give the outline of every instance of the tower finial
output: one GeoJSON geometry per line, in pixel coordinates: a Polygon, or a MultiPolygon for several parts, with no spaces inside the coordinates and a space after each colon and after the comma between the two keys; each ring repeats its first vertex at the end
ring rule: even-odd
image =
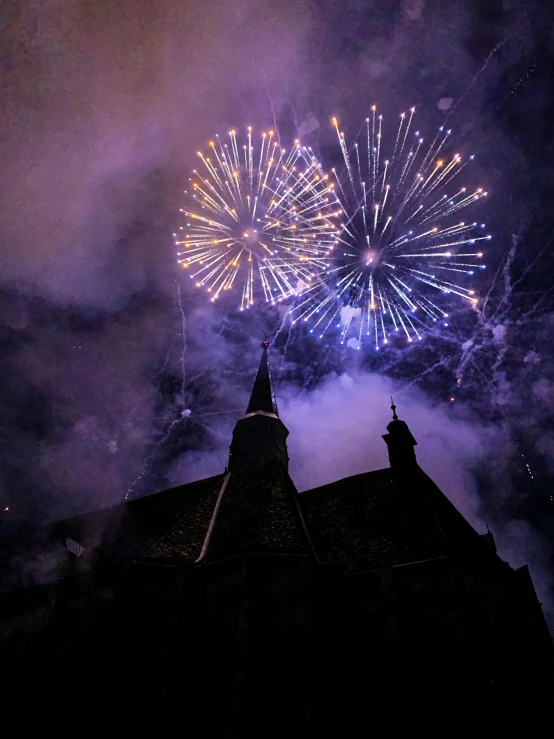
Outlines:
{"type": "Polygon", "coordinates": [[[267,333],[264,329],[264,339],[262,343],[262,348],[268,348],[270,344],[269,338],[267,333]]]}
{"type": "Polygon", "coordinates": [[[393,420],[398,420],[398,417],[396,413],[396,406],[394,403],[393,397],[391,395],[391,409],[393,412],[393,420]]]}

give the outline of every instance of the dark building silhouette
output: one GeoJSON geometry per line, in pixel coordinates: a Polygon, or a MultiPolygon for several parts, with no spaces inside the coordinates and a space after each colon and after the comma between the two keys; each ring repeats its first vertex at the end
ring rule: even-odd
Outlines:
{"type": "Polygon", "coordinates": [[[299,494],[287,472],[287,430],[278,415],[265,344],[246,415],[235,424],[228,468],[223,474],[64,521],[4,541],[1,621],[3,689],[3,725],[6,736],[24,735],[27,729],[82,736],[340,737],[552,736],[552,645],[527,567],[514,570],[497,556],[492,533],[479,536],[417,464],[412,433],[395,412],[385,435],[391,467],[357,475],[299,494]]]}

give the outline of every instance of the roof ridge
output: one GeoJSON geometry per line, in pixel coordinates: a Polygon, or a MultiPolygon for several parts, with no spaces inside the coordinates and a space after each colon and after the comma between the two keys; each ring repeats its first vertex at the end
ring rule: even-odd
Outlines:
{"type": "Polygon", "coordinates": [[[312,488],[302,491],[298,491],[298,495],[304,495],[307,493],[314,492],[330,486],[335,485],[344,481],[362,477],[378,473],[388,473],[392,478],[392,473],[390,467],[367,471],[353,475],[348,475],[345,477],[325,483],[316,487],[312,488]]]}
{"type": "Polygon", "coordinates": [[[452,521],[456,527],[460,527],[460,533],[470,544],[490,554],[490,550],[483,540],[480,535],[447,496],[423,470],[419,468],[421,475],[425,478],[427,485],[424,491],[425,497],[428,504],[431,509],[439,527],[450,547],[454,545],[453,536],[457,539],[456,532],[445,530],[445,524],[448,529],[448,521],[444,516],[452,517],[452,521]],[[437,511],[436,502],[443,504],[446,510],[442,512],[437,511]],[[432,500],[434,495],[435,501],[432,500]]]}

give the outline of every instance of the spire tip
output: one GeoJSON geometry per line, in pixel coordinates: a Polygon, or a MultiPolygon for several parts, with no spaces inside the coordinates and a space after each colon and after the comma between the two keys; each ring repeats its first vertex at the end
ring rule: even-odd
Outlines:
{"type": "Polygon", "coordinates": [[[268,334],[264,330],[264,338],[261,343],[262,353],[260,360],[259,366],[254,383],[250,400],[247,408],[246,415],[259,411],[263,411],[278,416],[277,407],[273,391],[269,366],[268,349],[270,345],[270,340],[268,334]]]}
{"type": "Polygon", "coordinates": [[[393,397],[391,395],[391,409],[393,412],[393,420],[398,420],[398,417],[396,413],[396,406],[394,403],[393,397]]]}

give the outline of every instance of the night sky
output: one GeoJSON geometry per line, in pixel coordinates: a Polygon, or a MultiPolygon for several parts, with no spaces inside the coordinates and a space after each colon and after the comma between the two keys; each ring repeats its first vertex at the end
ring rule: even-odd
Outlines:
{"type": "Polygon", "coordinates": [[[108,505],[223,471],[233,425],[246,406],[264,328],[272,338],[271,360],[281,416],[290,431],[291,474],[300,490],[388,464],[382,435],[390,416],[390,394],[418,442],[418,461],[480,532],[492,529],[502,557],[516,567],[527,561],[551,625],[554,620],[554,303],[553,298],[554,146],[554,25],[547,3],[492,0],[486,3],[432,0],[312,2],[205,2],[28,1],[3,3],[0,18],[1,99],[0,158],[0,527],[5,532],[108,505]],[[478,285],[480,302],[476,311],[458,302],[446,327],[429,332],[418,345],[394,344],[378,355],[369,345],[356,352],[330,336],[320,343],[290,323],[284,308],[261,307],[239,314],[234,300],[212,304],[178,270],[173,237],[195,153],[213,135],[233,127],[276,128],[285,143],[308,131],[325,166],[333,158],[330,119],[335,114],[352,137],[373,103],[392,116],[416,105],[420,129],[432,130],[446,122],[459,144],[475,153],[478,179],[489,191],[485,220],[493,237],[478,285]]]}

